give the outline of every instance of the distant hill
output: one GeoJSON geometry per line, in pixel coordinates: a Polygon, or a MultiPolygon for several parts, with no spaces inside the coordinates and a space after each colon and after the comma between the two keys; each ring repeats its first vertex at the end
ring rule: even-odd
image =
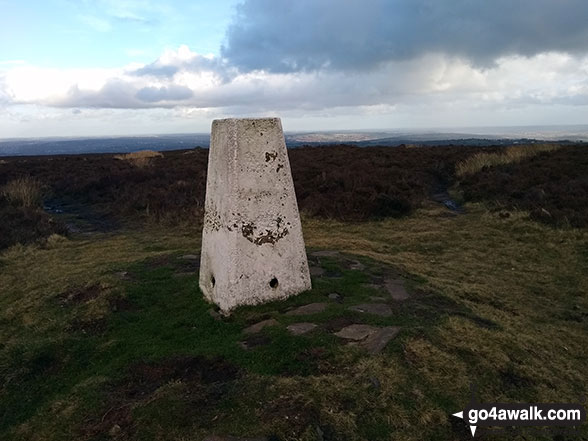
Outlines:
{"type": "MultiPolygon", "coordinates": [[[[501,128],[469,129],[452,132],[412,131],[327,131],[286,133],[285,137],[287,146],[293,148],[304,145],[347,144],[362,146],[389,146],[412,145],[418,146],[451,145],[476,146],[505,145],[551,141],[563,142],[570,141],[577,142],[588,141],[588,126],[568,126],[570,127],[544,129],[528,127],[500,129],[501,128]],[[476,134],[484,131],[489,134],[476,134]]],[[[17,139],[8,139],[0,140],[0,156],[30,156],[72,154],[113,153],[125,153],[148,149],[160,151],[197,148],[208,148],[210,140],[209,133],[195,133],[191,134],[175,134],[115,137],[92,137],[80,138],[64,137],[17,139]]]]}

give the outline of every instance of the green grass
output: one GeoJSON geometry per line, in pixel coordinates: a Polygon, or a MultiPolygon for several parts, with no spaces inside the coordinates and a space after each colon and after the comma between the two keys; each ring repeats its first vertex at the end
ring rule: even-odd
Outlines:
{"type": "MultiPolygon", "coordinates": [[[[327,277],[313,278],[313,290],[285,301],[237,309],[229,318],[215,319],[197,287],[197,273],[186,274],[186,262],[179,256],[199,253],[199,230],[153,230],[115,233],[52,241],[45,247],[13,247],[0,255],[0,440],[164,440],[168,439],[199,440],[208,435],[270,436],[283,440],[346,439],[352,440],[425,439],[464,439],[468,429],[450,416],[468,403],[470,382],[477,384],[481,401],[577,402],[586,396],[588,329],[587,234],[586,230],[555,230],[529,221],[523,212],[504,220],[478,206],[468,206],[466,215],[446,217],[444,209],[430,206],[405,219],[356,224],[303,219],[306,244],[311,249],[341,250],[343,258],[319,258],[327,277]],[[325,328],[339,317],[367,324],[401,326],[401,332],[380,355],[373,356],[343,344],[325,328]],[[412,297],[402,303],[392,302],[393,316],[384,318],[348,311],[348,307],[384,294],[369,285],[376,277],[388,274],[403,278],[412,297]],[[258,340],[267,343],[247,350],[238,344],[247,338],[241,329],[267,317],[276,319],[280,325],[264,329],[258,340]],[[330,302],[326,310],[310,317],[285,316],[289,308],[312,302],[330,302]],[[312,321],[320,326],[305,336],[290,336],[285,326],[300,321],[312,321]],[[364,271],[349,270],[343,262],[348,256],[365,264],[364,271]],[[341,305],[326,298],[333,291],[344,296],[341,305]]],[[[539,435],[523,430],[518,433],[534,440],[539,435]]]]}

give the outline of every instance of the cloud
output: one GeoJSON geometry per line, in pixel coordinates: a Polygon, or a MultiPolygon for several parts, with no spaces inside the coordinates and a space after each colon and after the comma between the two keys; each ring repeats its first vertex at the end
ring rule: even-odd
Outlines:
{"type": "Polygon", "coordinates": [[[212,56],[205,56],[191,51],[187,45],[182,45],[176,50],[166,50],[157,60],[134,71],[133,75],[143,76],[166,77],[170,78],[182,70],[194,72],[209,71],[213,71],[220,75],[224,75],[222,61],[212,56]]]}
{"type": "Polygon", "coordinates": [[[438,54],[426,54],[410,59],[381,63],[379,68],[366,71],[352,70],[331,70],[279,73],[263,71],[239,72],[228,66],[225,61],[195,53],[185,45],[175,50],[168,50],[147,66],[135,64],[115,69],[58,70],[27,66],[16,66],[0,72],[0,100],[5,106],[29,104],[72,109],[182,109],[210,111],[239,115],[270,113],[308,115],[326,115],[357,110],[358,116],[410,108],[425,112],[432,107],[445,109],[449,115],[464,114],[464,109],[512,109],[536,106],[584,106],[588,100],[588,57],[579,57],[557,52],[540,54],[532,57],[510,56],[496,59],[494,67],[483,69],[468,63],[465,59],[438,54]]]}
{"type": "Polygon", "coordinates": [[[237,12],[227,31],[225,43],[221,50],[222,56],[242,71],[262,70],[279,73],[303,71],[334,70],[369,70],[391,61],[399,61],[417,58],[429,53],[439,53],[466,59],[478,66],[490,67],[498,58],[515,55],[531,57],[541,53],[555,51],[580,54],[588,53],[588,3],[584,0],[382,0],[300,0],[285,3],[272,0],[246,0],[237,7],[237,12]]]}
{"type": "Polygon", "coordinates": [[[145,87],[140,89],[135,96],[143,102],[154,103],[165,101],[181,101],[190,98],[193,94],[192,90],[185,86],[175,85],[169,85],[171,86],[155,87],[145,87]]]}

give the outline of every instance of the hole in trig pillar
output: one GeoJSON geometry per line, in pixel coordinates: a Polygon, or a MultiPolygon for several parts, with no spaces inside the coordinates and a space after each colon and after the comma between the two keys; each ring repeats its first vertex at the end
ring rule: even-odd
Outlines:
{"type": "Polygon", "coordinates": [[[211,281],[211,287],[214,287],[215,285],[215,278],[212,274],[211,278],[210,283],[211,281]]]}
{"type": "Polygon", "coordinates": [[[277,288],[278,284],[278,282],[277,278],[273,277],[269,283],[270,287],[273,288],[277,288]]]}

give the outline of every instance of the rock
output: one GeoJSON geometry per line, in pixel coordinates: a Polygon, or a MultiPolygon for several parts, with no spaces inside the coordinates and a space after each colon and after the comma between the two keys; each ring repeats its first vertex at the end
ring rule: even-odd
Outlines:
{"type": "Polygon", "coordinates": [[[316,266],[312,266],[309,268],[310,274],[311,276],[315,277],[319,277],[323,275],[324,273],[324,269],[320,267],[316,266]]]}
{"type": "Polygon", "coordinates": [[[362,271],[365,269],[365,265],[360,262],[356,260],[353,260],[349,265],[349,269],[354,270],[362,271]]]}
{"type": "Polygon", "coordinates": [[[129,272],[126,271],[116,272],[116,276],[122,280],[130,280],[131,278],[129,272]]]}
{"type": "Polygon", "coordinates": [[[386,298],[379,296],[369,296],[370,300],[374,302],[382,302],[386,301],[386,298]]]}
{"type": "Polygon", "coordinates": [[[188,254],[180,256],[180,259],[187,260],[200,260],[200,256],[199,255],[191,254],[188,254]]]}
{"type": "Polygon", "coordinates": [[[320,250],[322,251],[318,251],[311,253],[311,256],[318,257],[338,257],[340,253],[338,251],[330,250],[320,250]]]}
{"type": "Polygon", "coordinates": [[[365,313],[376,315],[383,317],[388,317],[393,314],[392,310],[388,304],[382,303],[367,303],[353,306],[349,308],[350,310],[365,313]]]}
{"type": "Polygon", "coordinates": [[[375,333],[370,335],[364,340],[359,345],[368,351],[371,355],[376,354],[382,351],[388,343],[391,340],[397,335],[400,330],[400,327],[386,327],[378,329],[375,333]]]}
{"type": "Polygon", "coordinates": [[[296,308],[287,312],[286,311],[286,315],[293,316],[314,314],[322,312],[327,308],[328,304],[326,303],[312,303],[310,304],[304,305],[296,308]]]}
{"type": "Polygon", "coordinates": [[[263,328],[271,326],[275,326],[279,324],[280,323],[276,320],[272,318],[272,319],[263,320],[248,327],[243,330],[243,333],[248,334],[252,334],[260,332],[263,328]]]}
{"type": "Polygon", "coordinates": [[[408,299],[410,297],[408,293],[404,287],[404,282],[400,279],[387,279],[384,284],[386,290],[394,300],[400,301],[408,299]]]}
{"type": "Polygon", "coordinates": [[[317,327],[317,325],[313,323],[303,322],[301,323],[297,323],[287,326],[287,329],[291,334],[296,335],[300,335],[305,334],[313,330],[317,327]]]}
{"type": "Polygon", "coordinates": [[[267,336],[262,334],[252,334],[244,340],[239,342],[239,344],[243,349],[248,350],[256,347],[261,346],[267,345],[271,343],[271,339],[267,336]]]}
{"type": "Polygon", "coordinates": [[[365,339],[371,335],[375,334],[378,330],[378,328],[370,325],[362,324],[353,324],[343,328],[338,332],[333,334],[341,338],[348,339],[346,340],[360,341],[365,339]]]}
{"type": "Polygon", "coordinates": [[[400,329],[399,327],[385,327],[381,328],[369,325],[361,324],[353,324],[342,329],[334,335],[347,340],[351,340],[351,344],[355,344],[364,349],[371,354],[376,354],[382,351],[391,339],[393,339],[398,333],[400,329]]]}
{"type": "Polygon", "coordinates": [[[329,299],[342,304],[343,298],[340,294],[336,293],[330,293],[328,296],[329,299]]]}
{"type": "Polygon", "coordinates": [[[116,424],[112,426],[112,427],[108,432],[111,437],[115,437],[121,432],[121,428],[120,425],[116,424]]]}

